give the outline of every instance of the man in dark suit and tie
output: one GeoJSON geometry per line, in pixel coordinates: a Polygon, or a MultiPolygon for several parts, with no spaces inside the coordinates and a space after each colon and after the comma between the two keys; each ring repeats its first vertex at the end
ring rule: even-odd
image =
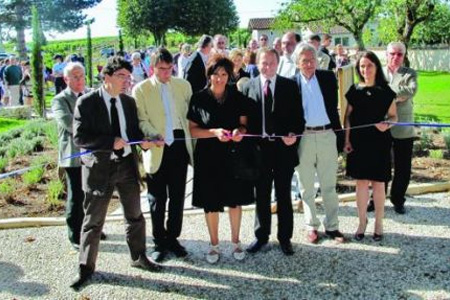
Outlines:
{"type": "MultiPolygon", "coordinates": [[[[129,145],[127,141],[140,141],[144,138],[139,128],[135,99],[121,93],[131,79],[132,65],[121,57],[116,56],[109,59],[107,65],[103,68],[104,82],[100,88],[79,98],[75,106],[73,127],[75,144],[84,151],[88,150],[92,152],[81,157],[82,163],[82,182],[85,199],[83,204],[85,215],[82,228],[79,261],[79,278],[70,286],[77,290],[91,277],[94,272],[101,232],[106,216],[108,205],[114,189],[118,189],[126,223],[126,238],[131,254],[131,266],[151,271],[157,271],[162,268],[148,259],[145,253],[146,249],[145,222],[140,205],[139,175],[137,161],[137,153],[134,145],[129,145]]],[[[150,148],[151,142],[141,142],[140,146],[144,149],[150,148]]]]}
{"type": "Polygon", "coordinates": [[[257,62],[260,75],[247,82],[243,87],[242,92],[253,100],[254,112],[249,116],[248,127],[249,132],[253,134],[260,134],[264,136],[258,142],[262,150],[263,160],[262,173],[256,185],[256,209],[255,232],[256,239],[246,250],[250,253],[255,253],[266,247],[269,240],[271,225],[271,196],[272,182],[275,186],[275,194],[278,206],[277,212],[278,220],[278,232],[277,236],[282,252],[287,255],[294,254],[291,241],[293,230],[293,212],[291,194],[291,184],[294,168],[298,163],[297,147],[299,139],[293,135],[303,132],[304,123],[302,106],[298,89],[294,81],[276,74],[279,61],[279,54],[273,49],[260,49],[258,53],[257,62]],[[273,136],[284,136],[280,139],[273,136]]]}
{"type": "Polygon", "coordinates": [[[198,43],[198,50],[192,54],[190,60],[187,65],[185,70],[184,77],[191,85],[193,93],[203,90],[207,86],[206,67],[210,53],[213,47],[213,40],[211,36],[207,35],[203,35],[200,39],[198,43]]]}
{"type": "Polygon", "coordinates": [[[317,173],[320,185],[325,211],[324,227],[326,235],[337,242],[344,242],[344,236],[338,229],[338,206],[339,202],[336,190],[336,181],[338,165],[338,149],[342,150],[344,138],[338,112],[338,90],[336,77],[332,71],[324,70],[317,70],[318,64],[317,52],[314,46],[304,43],[296,49],[297,65],[300,71],[294,78],[297,83],[301,95],[304,117],[306,122],[304,134],[299,146],[299,165],[296,169],[303,187],[302,198],[304,202],[304,213],[307,230],[307,240],[311,243],[317,243],[319,239],[318,230],[320,222],[316,215],[315,198],[316,193],[314,185],[315,175],[317,173]]]}

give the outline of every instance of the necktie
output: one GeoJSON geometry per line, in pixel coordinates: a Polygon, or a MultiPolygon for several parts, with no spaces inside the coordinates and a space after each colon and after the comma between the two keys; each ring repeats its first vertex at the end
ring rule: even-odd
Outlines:
{"type": "Polygon", "coordinates": [[[171,107],[170,99],[168,91],[167,86],[166,84],[161,84],[161,94],[164,106],[165,112],[166,123],[165,130],[165,143],[170,146],[174,141],[173,128],[172,114],[171,107]]]}
{"type": "Polygon", "coordinates": [[[270,87],[271,81],[267,80],[264,85],[263,89],[264,97],[264,107],[265,127],[265,132],[270,135],[274,133],[272,118],[273,99],[272,92],[270,87]]]}
{"type": "MultiPolygon", "coordinates": [[[[110,99],[111,105],[111,112],[110,110],[111,116],[111,122],[112,132],[115,138],[116,137],[121,137],[120,123],[119,120],[118,112],[116,106],[116,101],[115,97],[110,99]]],[[[114,150],[114,152],[118,157],[122,157],[124,151],[125,150],[122,149],[118,150],[114,150]]]]}
{"type": "Polygon", "coordinates": [[[78,98],[82,96],[84,94],[80,92],[78,95],[78,98]]]}

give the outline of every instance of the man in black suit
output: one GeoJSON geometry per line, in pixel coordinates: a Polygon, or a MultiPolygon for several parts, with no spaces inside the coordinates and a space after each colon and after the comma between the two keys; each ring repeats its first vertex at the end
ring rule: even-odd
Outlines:
{"type": "MultiPolygon", "coordinates": [[[[82,163],[82,182],[85,199],[83,205],[85,215],[82,228],[79,261],[79,278],[70,286],[77,290],[91,277],[94,272],[101,232],[106,216],[108,205],[114,189],[118,189],[126,223],[126,238],[131,254],[132,266],[151,271],[158,271],[161,267],[148,259],[146,255],[145,234],[145,220],[141,211],[140,202],[139,175],[135,145],[129,145],[126,141],[140,141],[144,138],[139,128],[136,105],[134,99],[122,93],[131,79],[132,65],[121,57],[116,56],[110,58],[102,71],[104,81],[102,87],[79,98],[75,106],[73,127],[75,144],[84,151],[88,150],[92,152],[81,157],[82,163]]],[[[142,149],[148,149],[152,144],[148,142],[140,142],[142,149]]]]}
{"type": "Polygon", "coordinates": [[[198,50],[192,54],[190,60],[187,65],[185,70],[184,77],[191,85],[193,94],[205,88],[207,84],[206,67],[213,44],[213,40],[211,36],[207,35],[203,35],[200,39],[198,43],[198,50]]]}
{"type": "Polygon", "coordinates": [[[269,238],[271,226],[271,210],[270,206],[272,182],[275,186],[275,194],[278,206],[277,212],[278,220],[278,232],[277,237],[280,243],[281,250],[288,256],[294,253],[291,242],[293,230],[293,212],[291,196],[291,184],[294,168],[298,163],[297,147],[299,139],[293,135],[299,134],[303,131],[304,123],[302,106],[298,89],[294,81],[276,74],[279,61],[278,53],[272,49],[260,49],[257,58],[260,75],[252,79],[243,86],[243,93],[252,99],[254,111],[249,117],[248,124],[248,131],[253,134],[260,134],[264,136],[258,142],[262,150],[263,158],[262,174],[256,185],[256,209],[255,232],[256,239],[246,250],[250,253],[256,253],[267,245],[269,238]],[[273,136],[284,136],[280,139],[273,136]]]}
{"type": "Polygon", "coordinates": [[[344,242],[344,236],[338,229],[338,197],[336,191],[336,177],[338,166],[338,149],[343,149],[343,134],[338,112],[338,90],[336,78],[332,71],[322,70],[317,70],[318,62],[316,48],[306,43],[300,45],[297,49],[297,65],[300,71],[294,78],[297,83],[301,96],[305,122],[305,130],[299,146],[299,165],[296,169],[303,187],[302,198],[304,202],[304,215],[308,233],[307,238],[310,243],[317,243],[319,239],[317,230],[321,223],[316,215],[314,180],[317,172],[325,210],[324,226],[326,235],[338,242],[344,242]]]}

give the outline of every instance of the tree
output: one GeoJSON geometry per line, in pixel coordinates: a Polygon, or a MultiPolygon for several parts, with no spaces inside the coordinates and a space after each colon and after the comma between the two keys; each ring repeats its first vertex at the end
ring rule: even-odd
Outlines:
{"type": "Polygon", "coordinates": [[[174,28],[188,35],[215,34],[220,33],[225,35],[238,28],[239,23],[239,18],[237,14],[236,7],[233,0],[191,0],[188,6],[186,6],[186,2],[181,0],[176,0],[176,11],[183,11],[183,14],[177,14],[174,28]]]}
{"type": "Polygon", "coordinates": [[[118,35],[119,41],[119,50],[121,54],[122,52],[122,56],[124,52],[124,44],[122,35],[122,31],[119,29],[118,35]]]}
{"type": "Polygon", "coordinates": [[[87,28],[87,48],[86,67],[86,72],[88,85],[91,87],[93,86],[93,77],[92,58],[92,47],[91,30],[90,26],[94,21],[94,19],[92,19],[86,22],[87,28]]]}
{"type": "Polygon", "coordinates": [[[25,39],[24,30],[31,27],[31,7],[35,4],[41,23],[41,36],[43,31],[50,30],[55,30],[59,32],[63,32],[80,28],[86,19],[86,15],[82,13],[82,10],[97,5],[101,0],[16,0],[3,0],[4,4],[0,6],[0,22],[7,28],[14,28],[17,34],[17,48],[21,57],[26,57],[25,39]]]}
{"type": "Polygon", "coordinates": [[[363,30],[368,21],[373,18],[376,10],[381,5],[381,0],[325,0],[321,1],[313,0],[290,0],[281,10],[275,23],[275,27],[293,28],[296,24],[312,26],[320,26],[326,29],[336,25],[342,26],[352,33],[357,43],[359,50],[364,50],[365,46],[363,40],[363,30]]]}
{"type": "Polygon", "coordinates": [[[436,5],[433,13],[429,19],[421,24],[419,24],[412,37],[412,38],[416,43],[429,44],[450,44],[450,4],[444,3],[440,3],[436,5]]]}
{"type": "Polygon", "coordinates": [[[34,107],[38,115],[45,118],[45,100],[44,93],[43,64],[41,40],[40,34],[41,34],[40,22],[39,15],[37,9],[33,6],[31,10],[32,12],[32,25],[33,43],[31,61],[32,90],[34,101],[34,107]]]}
{"type": "Polygon", "coordinates": [[[156,45],[164,45],[166,33],[171,29],[176,30],[188,35],[193,35],[221,33],[226,34],[237,28],[239,21],[233,0],[191,0],[187,6],[186,1],[178,0],[118,0],[118,24],[124,30],[127,35],[137,38],[138,36],[149,32],[153,34],[156,45]]]}
{"type": "Polygon", "coordinates": [[[153,34],[156,45],[162,45],[167,31],[174,26],[173,17],[175,13],[174,4],[174,0],[167,0],[163,1],[157,0],[118,0],[118,23],[120,27],[124,29],[127,34],[135,38],[144,33],[149,32],[153,34]]]}
{"type": "Polygon", "coordinates": [[[241,48],[246,48],[248,42],[251,36],[251,34],[248,29],[244,28],[239,28],[232,32],[229,36],[230,40],[230,44],[233,43],[234,43],[236,47],[241,48]]]}

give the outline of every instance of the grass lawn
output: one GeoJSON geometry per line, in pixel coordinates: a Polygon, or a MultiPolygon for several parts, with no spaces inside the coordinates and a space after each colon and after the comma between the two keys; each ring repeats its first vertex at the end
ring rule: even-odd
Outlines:
{"type": "Polygon", "coordinates": [[[414,99],[414,105],[415,119],[416,121],[431,122],[431,121],[443,123],[450,123],[450,73],[440,72],[432,72],[420,71],[418,75],[418,90],[414,99]]]}
{"type": "Polygon", "coordinates": [[[6,118],[0,118],[0,133],[7,131],[13,128],[22,126],[23,125],[27,122],[26,120],[22,120],[6,118]]]}

